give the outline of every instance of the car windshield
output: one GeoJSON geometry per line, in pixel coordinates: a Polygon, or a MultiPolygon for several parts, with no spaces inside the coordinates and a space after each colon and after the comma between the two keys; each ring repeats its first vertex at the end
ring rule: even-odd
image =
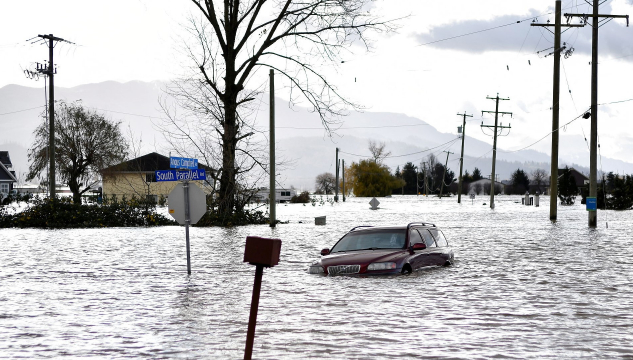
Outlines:
{"type": "Polygon", "coordinates": [[[402,229],[385,229],[377,230],[366,230],[349,233],[345,236],[332,248],[331,253],[375,249],[402,249],[405,245],[406,230],[402,229]]]}

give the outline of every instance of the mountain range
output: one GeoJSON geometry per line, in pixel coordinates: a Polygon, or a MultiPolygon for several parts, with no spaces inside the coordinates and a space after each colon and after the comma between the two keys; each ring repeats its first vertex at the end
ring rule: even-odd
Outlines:
{"type": "MultiPolygon", "coordinates": [[[[332,127],[333,133],[327,134],[318,115],[301,106],[293,106],[282,99],[276,97],[276,151],[279,159],[285,159],[289,165],[282,167],[277,181],[284,186],[312,190],[316,176],[324,172],[334,173],[336,147],[340,151],[339,156],[347,165],[371,155],[368,149],[369,141],[384,142],[391,155],[383,161],[393,170],[409,161],[423,169],[421,163],[432,152],[442,164],[447,160],[445,151],[449,151],[448,168],[458,174],[461,143],[458,133],[441,133],[427,122],[403,114],[382,112],[351,112],[332,127]]],[[[55,98],[70,101],[81,99],[84,106],[100,112],[112,119],[122,121],[123,133],[142,140],[141,153],[156,151],[166,155],[171,151],[163,133],[156,126],[157,119],[166,117],[159,105],[159,98],[165,98],[164,83],[135,81],[124,83],[110,81],[67,88],[55,87],[55,98]]],[[[43,119],[41,115],[45,109],[45,92],[43,87],[37,88],[9,85],[0,89],[0,150],[8,150],[18,177],[23,178],[28,169],[27,151],[33,140],[33,131],[43,119]]],[[[504,150],[504,144],[512,143],[512,136],[500,137],[497,154],[496,172],[500,180],[509,179],[512,172],[520,168],[527,172],[540,168],[549,173],[549,155],[532,149],[510,152],[504,150]]],[[[467,122],[464,155],[464,169],[472,172],[476,166],[486,177],[491,171],[492,144],[468,136],[469,131],[479,131],[477,121],[467,122]]],[[[561,147],[560,167],[569,165],[588,175],[588,158],[579,157],[576,150],[568,151],[561,147]]],[[[268,94],[256,100],[260,104],[252,114],[257,128],[266,131],[268,127],[268,94]]],[[[602,168],[605,172],[614,171],[633,173],[633,163],[602,157],[602,168]]],[[[561,136],[561,143],[584,146],[584,139],[572,136],[561,136]]]]}

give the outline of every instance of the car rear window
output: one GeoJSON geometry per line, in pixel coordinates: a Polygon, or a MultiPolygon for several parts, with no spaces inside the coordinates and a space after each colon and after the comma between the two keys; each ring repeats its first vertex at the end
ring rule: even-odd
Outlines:
{"type": "Polygon", "coordinates": [[[406,231],[404,229],[398,230],[392,230],[386,229],[384,230],[377,230],[353,232],[347,234],[332,248],[331,253],[340,252],[374,249],[399,249],[404,248],[405,244],[406,231]]]}

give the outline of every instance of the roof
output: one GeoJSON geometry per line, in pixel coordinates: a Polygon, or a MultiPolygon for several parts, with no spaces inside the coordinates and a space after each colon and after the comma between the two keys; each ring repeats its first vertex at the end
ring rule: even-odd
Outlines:
{"type": "MultiPolygon", "coordinates": [[[[589,181],[589,178],[577,170],[572,167],[569,168],[571,175],[576,183],[576,185],[580,187],[584,186],[586,181],[589,181]]],[[[558,169],[558,178],[562,177],[563,173],[565,170],[564,168],[562,169],[558,169]]]]}
{"type": "Polygon", "coordinates": [[[8,151],[0,151],[0,163],[1,163],[5,165],[5,167],[9,168],[13,166],[12,165],[8,151]]]}
{"type": "MultiPolygon", "coordinates": [[[[152,172],[158,170],[171,170],[170,163],[170,158],[155,152],[154,152],[117,164],[102,170],[102,172],[152,172]]],[[[199,168],[208,171],[212,171],[212,168],[206,165],[199,163],[199,168]]]]}
{"type": "Polygon", "coordinates": [[[12,171],[8,170],[6,166],[1,162],[0,163],[0,181],[5,182],[17,182],[17,180],[14,175],[12,171]]]}

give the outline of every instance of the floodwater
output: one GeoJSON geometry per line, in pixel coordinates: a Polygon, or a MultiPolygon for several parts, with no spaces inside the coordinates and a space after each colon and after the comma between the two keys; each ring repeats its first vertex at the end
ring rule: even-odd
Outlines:
{"type": "Polygon", "coordinates": [[[541,198],[541,207],[522,206],[520,197],[498,196],[495,211],[482,204],[489,198],[478,196],[473,205],[467,196],[459,206],[455,197],[443,199],[409,196],[380,199],[380,210],[370,211],[367,198],[350,198],[342,204],[318,206],[295,204],[277,206],[278,219],[290,222],[271,229],[267,226],[248,226],[231,229],[191,228],[192,276],[186,274],[184,227],[64,230],[0,229],[0,358],[147,358],[240,359],[243,355],[255,268],[242,262],[245,237],[251,235],[282,238],[281,264],[264,272],[253,358],[261,359],[522,358],[633,358],[633,218],[631,212],[600,211],[598,229],[588,229],[585,206],[559,207],[558,223],[549,222],[549,200],[541,198]],[[456,263],[451,267],[427,269],[407,276],[385,277],[332,277],[306,274],[307,266],[351,228],[358,225],[404,224],[415,221],[432,221],[442,228],[455,251],[456,263]],[[327,226],[314,226],[314,216],[327,216],[327,226]]]}

